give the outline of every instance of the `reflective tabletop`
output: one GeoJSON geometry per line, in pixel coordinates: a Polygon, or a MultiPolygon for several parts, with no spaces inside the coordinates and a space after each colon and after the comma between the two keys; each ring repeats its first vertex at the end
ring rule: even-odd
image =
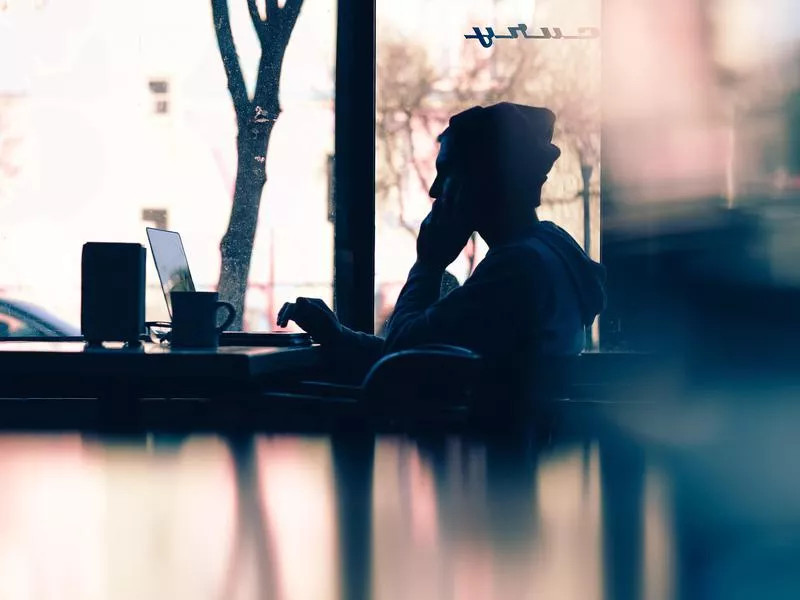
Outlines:
{"type": "Polygon", "coordinates": [[[800,473],[797,466],[800,408],[779,401],[758,408],[714,401],[656,408],[625,407],[594,434],[564,432],[545,440],[519,435],[485,438],[457,436],[244,436],[240,437],[147,435],[124,439],[79,434],[0,436],[0,578],[3,598],[168,598],[219,599],[275,597],[291,599],[546,598],[551,599],[800,598],[800,473]]]}

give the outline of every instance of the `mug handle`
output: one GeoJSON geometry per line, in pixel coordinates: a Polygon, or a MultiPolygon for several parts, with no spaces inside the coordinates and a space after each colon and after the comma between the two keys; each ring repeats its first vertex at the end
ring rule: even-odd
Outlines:
{"type": "Polygon", "coordinates": [[[216,303],[217,312],[220,308],[224,308],[228,311],[228,315],[224,323],[216,329],[217,334],[221,333],[229,327],[233,321],[236,315],[236,311],[232,304],[224,301],[220,301],[216,303]]]}

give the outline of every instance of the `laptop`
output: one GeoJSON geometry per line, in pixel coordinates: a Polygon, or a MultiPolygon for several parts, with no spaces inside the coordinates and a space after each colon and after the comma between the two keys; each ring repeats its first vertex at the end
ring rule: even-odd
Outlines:
{"type": "MultiPolygon", "coordinates": [[[[182,239],[178,232],[149,227],[146,231],[153,258],[167,306],[169,317],[173,317],[170,294],[173,291],[196,291],[182,239]]],[[[271,332],[251,332],[223,331],[220,336],[220,345],[229,346],[272,346],[277,347],[309,345],[313,342],[307,333],[271,332]]]]}

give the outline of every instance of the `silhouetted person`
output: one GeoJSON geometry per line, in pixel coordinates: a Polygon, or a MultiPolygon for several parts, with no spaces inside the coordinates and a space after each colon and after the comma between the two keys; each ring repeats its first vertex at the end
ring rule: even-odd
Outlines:
{"type": "Polygon", "coordinates": [[[585,329],[605,307],[605,268],[590,259],[568,233],[551,222],[540,222],[535,212],[541,201],[541,189],[561,151],[552,142],[556,115],[547,109],[502,102],[489,107],[475,107],[452,117],[446,130],[439,136],[440,148],[436,163],[437,175],[429,193],[434,200],[431,212],[422,223],[417,241],[417,259],[381,337],[355,332],[341,325],[333,312],[321,300],[302,298],[283,306],[277,322],[283,327],[292,319],[319,343],[355,360],[360,356],[367,364],[390,352],[432,344],[447,344],[465,347],[500,363],[506,355],[558,356],[579,354],[585,348],[585,329]],[[440,298],[444,269],[458,257],[475,230],[486,241],[490,250],[463,285],[440,298]]]}

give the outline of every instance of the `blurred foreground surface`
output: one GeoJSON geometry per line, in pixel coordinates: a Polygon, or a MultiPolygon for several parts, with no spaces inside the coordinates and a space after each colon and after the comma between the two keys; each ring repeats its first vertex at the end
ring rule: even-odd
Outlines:
{"type": "Polygon", "coordinates": [[[570,408],[556,435],[547,440],[508,436],[502,439],[365,437],[145,438],[118,440],[79,435],[0,437],[0,597],[6,599],[233,598],[535,598],[562,599],[691,598],[800,598],[800,476],[798,464],[800,413],[790,388],[774,386],[768,391],[704,392],[670,403],[585,404],[570,408]]]}

